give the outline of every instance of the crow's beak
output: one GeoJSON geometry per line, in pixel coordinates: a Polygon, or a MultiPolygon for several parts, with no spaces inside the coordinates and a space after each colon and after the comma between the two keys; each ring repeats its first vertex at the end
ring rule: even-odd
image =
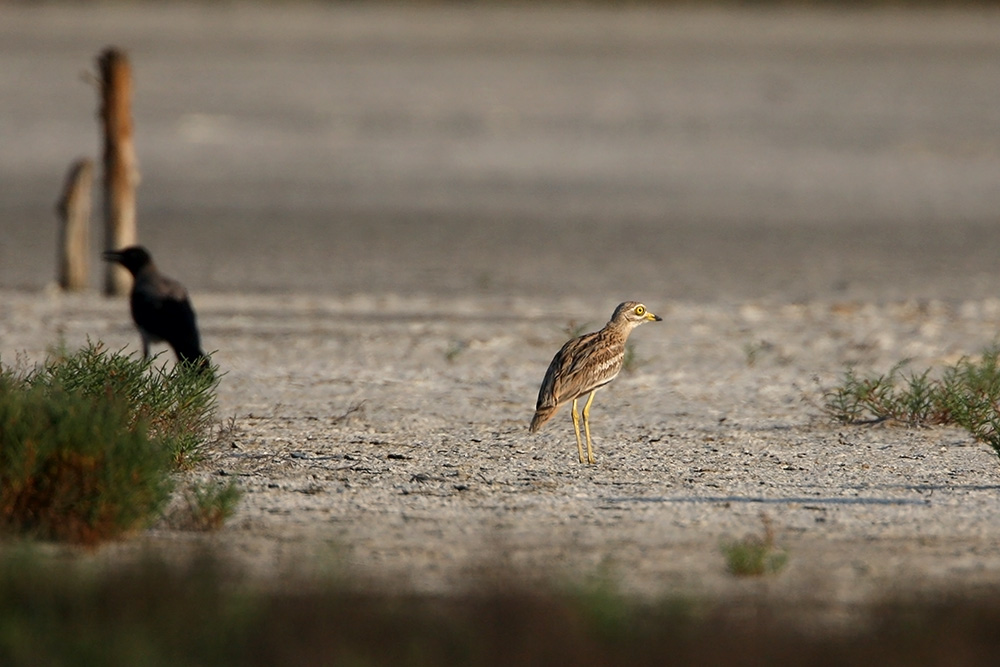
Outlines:
{"type": "Polygon", "coordinates": [[[106,251],[102,253],[102,257],[105,261],[114,262],[119,262],[122,257],[120,251],[106,251]]]}

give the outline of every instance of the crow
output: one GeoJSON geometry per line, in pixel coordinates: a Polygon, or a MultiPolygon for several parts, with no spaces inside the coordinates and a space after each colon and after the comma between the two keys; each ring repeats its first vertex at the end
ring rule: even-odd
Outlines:
{"type": "Polygon", "coordinates": [[[134,280],[130,296],[131,313],[135,324],[142,337],[144,359],[149,357],[150,343],[167,342],[174,351],[179,361],[206,368],[209,359],[202,350],[194,312],[185,287],[177,281],[160,273],[147,249],[141,246],[132,246],[116,251],[108,251],[103,254],[104,260],[121,264],[132,274],[134,280]]]}

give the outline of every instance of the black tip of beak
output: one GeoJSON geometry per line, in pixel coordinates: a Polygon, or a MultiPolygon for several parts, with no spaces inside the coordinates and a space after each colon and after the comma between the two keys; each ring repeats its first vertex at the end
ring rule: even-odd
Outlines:
{"type": "Polygon", "coordinates": [[[662,321],[663,318],[657,315],[654,315],[654,321],[662,321]]]}

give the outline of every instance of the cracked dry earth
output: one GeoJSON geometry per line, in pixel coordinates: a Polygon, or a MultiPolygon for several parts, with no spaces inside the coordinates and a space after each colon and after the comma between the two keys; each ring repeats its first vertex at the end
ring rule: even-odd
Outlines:
{"type": "MultiPolygon", "coordinates": [[[[778,599],[841,616],[887,594],[995,586],[1000,580],[1000,463],[993,451],[954,428],[847,427],[832,423],[822,412],[823,392],[836,384],[846,366],[883,371],[905,357],[918,369],[953,362],[992,343],[1000,326],[1000,301],[659,303],[654,295],[639,295],[665,322],[640,327],[631,339],[636,358],[631,369],[598,394],[591,415],[598,464],[579,465],[569,414],[563,410],[535,437],[527,433],[538,383],[569,327],[599,328],[617,302],[613,297],[563,301],[555,310],[540,299],[499,297],[255,296],[216,293],[196,296],[203,337],[223,370],[218,417],[228,423],[206,463],[190,475],[236,477],[246,494],[230,523],[208,538],[162,526],[101,552],[110,559],[146,548],[183,548],[207,540],[245,568],[268,581],[333,571],[381,586],[434,592],[465,589],[498,570],[528,581],[574,581],[604,572],[634,594],[778,599]],[[727,573],[720,542],[762,532],[761,514],[768,516],[789,563],[779,575],[743,581],[727,573]]],[[[116,346],[138,347],[122,300],[7,291],[0,298],[1,359],[35,360],[60,339],[72,346],[94,337],[116,346]]]]}

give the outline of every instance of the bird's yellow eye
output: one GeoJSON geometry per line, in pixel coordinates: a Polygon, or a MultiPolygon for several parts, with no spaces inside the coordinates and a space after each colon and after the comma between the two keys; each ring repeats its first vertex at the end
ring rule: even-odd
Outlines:
{"type": "Polygon", "coordinates": [[[642,316],[645,314],[645,310],[644,306],[640,305],[635,307],[634,311],[637,316],[642,316]]]}

